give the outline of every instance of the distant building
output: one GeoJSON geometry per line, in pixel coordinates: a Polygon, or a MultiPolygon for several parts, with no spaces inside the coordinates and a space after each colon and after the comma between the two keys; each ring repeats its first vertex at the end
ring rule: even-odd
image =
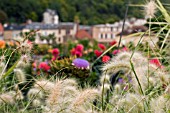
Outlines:
{"type": "Polygon", "coordinates": [[[22,31],[22,29],[25,27],[22,25],[19,26],[15,24],[11,24],[13,25],[9,25],[5,27],[4,28],[4,40],[8,40],[7,41],[14,39],[22,37],[20,35],[22,31]]]}
{"type": "Polygon", "coordinates": [[[22,26],[20,25],[9,25],[9,26],[5,28],[4,37],[5,40],[9,40],[14,39],[21,37],[20,34],[25,32],[28,32],[32,30],[40,30],[36,32],[35,41],[38,44],[43,44],[47,42],[46,40],[41,40],[40,37],[43,36],[48,36],[50,34],[54,34],[56,43],[63,43],[67,41],[67,39],[75,36],[77,30],[76,25],[75,23],[71,23],[67,22],[68,23],[51,24],[46,24],[35,22],[33,22],[33,23],[22,26]]]}
{"type": "Polygon", "coordinates": [[[59,17],[55,10],[47,9],[43,14],[43,23],[46,24],[58,24],[59,22],[59,17]]]}
{"type": "Polygon", "coordinates": [[[79,39],[83,39],[86,38],[91,39],[92,37],[92,31],[91,26],[83,25],[78,25],[77,27],[77,31],[75,37],[75,38],[79,39]]]}
{"type": "Polygon", "coordinates": [[[113,41],[116,37],[117,34],[121,32],[121,26],[120,28],[118,24],[117,26],[117,22],[116,24],[108,24],[94,25],[92,28],[92,37],[98,41],[99,42],[109,42],[113,41]]]}
{"type": "MultiPolygon", "coordinates": [[[[92,37],[98,41],[99,42],[111,42],[111,41],[116,39],[117,37],[118,39],[122,31],[123,21],[118,21],[120,22],[116,22],[113,24],[106,24],[94,25],[92,28],[92,37]]],[[[127,19],[124,24],[124,30],[123,34],[126,35],[127,35],[137,32],[135,31],[139,32],[142,31],[146,31],[147,28],[143,26],[145,25],[143,24],[146,24],[146,20],[145,19],[141,19],[131,18],[132,19],[127,19]]]]}

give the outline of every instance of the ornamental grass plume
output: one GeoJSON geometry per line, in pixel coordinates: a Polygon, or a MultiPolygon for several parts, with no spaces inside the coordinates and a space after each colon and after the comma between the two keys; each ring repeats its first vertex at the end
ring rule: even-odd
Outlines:
{"type": "Polygon", "coordinates": [[[144,9],[146,17],[147,18],[153,18],[154,17],[157,10],[155,9],[157,9],[156,4],[154,0],[151,0],[145,4],[144,9]]]}
{"type": "MultiPolygon", "coordinates": [[[[114,85],[120,82],[120,78],[123,78],[123,82],[120,84],[123,92],[126,83],[127,83],[131,86],[133,91],[139,94],[142,93],[152,86],[157,85],[157,86],[161,84],[164,85],[170,84],[169,83],[169,79],[170,75],[167,74],[162,70],[155,65],[153,64],[149,64],[149,63],[146,57],[144,57],[141,53],[135,52],[132,57],[132,53],[130,52],[122,52],[120,53],[109,61],[108,63],[104,64],[102,69],[103,71],[103,73],[101,79],[101,83],[108,84],[108,83],[114,85]],[[107,75],[107,79],[110,80],[110,83],[108,82],[105,83],[103,79],[104,77],[105,79],[105,75],[107,75]],[[121,71],[122,72],[122,76],[120,73],[117,73],[121,71]],[[134,66],[134,69],[131,68],[133,68],[134,66]],[[132,66],[133,63],[133,67],[132,66]],[[148,87],[149,85],[150,87],[148,87]]],[[[102,84],[100,87],[101,87],[102,90],[102,84]]],[[[127,91],[127,88],[126,89],[127,91]]]]}
{"type": "Polygon", "coordinates": [[[62,81],[57,81],[57,82],[53,88],[52,89],[48,97],[46,102],[48,106],[54,106],[58,104],[59,102],[59,98],[62,98],[60,97],[62,93],[62,87],[63,89],[62,85],[62,81]]]}
{"type": "Polygon", "coordinates": [[[48,93],[50,92],[48,91],[51,91],[54,87],[55,85],[56,84],[48,80],[42,80],[44,79],[40,80],[37,80],[34,85],[34,88],[36,88],[48,93]]]}
{"type": "Polygon", "coordinates": [[[14,74],[16,75],[17,79],[19,82],[20,83],[26,82],[26,78],[25,74],[23,70],[19,68],[15,68],[17,69],[14,69],[14,74]]]}
{"type": "Polygon", "coordinates": [[[27,96],[29,99],[35,98],[39,98],[37,99],[41,98],[41,100],[44,96],[43,92],[42,91],[42,90],[36,88],[32,88],[28,91],[27,96]]]}
{"type": "Polygon", "coordinates": [[[0,94],[0,105],[3,104],[14,104],[15,102],[14,98],[14,94],[10,92],[5,92],[7,93],[0,94]]]}
{"type": "MultiPolygon", "coordinates": [[[[1,74],[5,66],[5,63],[4,62],[0,62],[0,72],[1,74]]],[[[1,77],[0,76],[0,78],[1,78],[1,77]]]]}
{"type": "Polygon", "coordinates": [[[73,101],[71,106],[73,107],[73,110],[80,107],[82,105],[95,99],[98,95],[99,94],[97,90],[95,89],[86,89],[82,91],[81,91],[78,96],[73,100],[75,101],[73,101]]]}
{"type": "Polygon", "coordinates": [[[168,98],[163,95],[161,95],[155,98],[152,98],[150,102],[151,112],[156,113],[165,113],[169,111],[170,107],[170,102],[169,98],[168,98]]]}
{"type": "Polygon", "coordinates": [[[121,110],[122,109],[125,113],[129,112],[127,113],[144,113],[144,104],[143,104],[145,97],[142,96],[137,94],[132,93],[128,93],[124,95],[125,96],[119,99],[116,100],[119,100],[115,103],[114,101],[114,104],[116,104],[116,106],[113,110],[112,112],[115,113],[113,112],[117,112],[121,110]]]}

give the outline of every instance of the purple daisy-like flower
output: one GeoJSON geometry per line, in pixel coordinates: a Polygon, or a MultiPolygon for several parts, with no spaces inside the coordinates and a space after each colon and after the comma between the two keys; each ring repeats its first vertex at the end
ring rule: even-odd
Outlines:
{"type": "Polygon", "coordinates": [[[89,62],[86,60],[79,58],[75,58],[77,59],[74,59],[72,64],[76,67],[78,68],[87,69],[89,68],[89,62]]]}

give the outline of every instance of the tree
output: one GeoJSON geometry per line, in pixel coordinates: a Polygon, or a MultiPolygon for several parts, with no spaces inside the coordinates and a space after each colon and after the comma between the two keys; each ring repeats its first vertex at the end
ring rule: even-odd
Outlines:
{"type": "Polygon", "coordinates": [[[7,15],[4,11],[0,10],[0,22],[3,22],[7,20],[7,15]]]}

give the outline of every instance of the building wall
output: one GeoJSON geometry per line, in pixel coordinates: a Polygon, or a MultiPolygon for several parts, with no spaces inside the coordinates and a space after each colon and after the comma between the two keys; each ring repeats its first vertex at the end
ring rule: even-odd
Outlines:
{"type": "Polygon", "coordinates": [[[109,42],[113,41],[116,37],[116,36],[121,30],[121,29],[117,27],[105,26],[94,26],[92,29],[92,37],[98,41],[99,42],[109,42]]]}
{"type": "Polygon", "coordinates": [[[19,30],[5,30],[4,33],[4,40],[9,40],[18,38],[22,37],[20,35],[21,31],[19,30]]]}

